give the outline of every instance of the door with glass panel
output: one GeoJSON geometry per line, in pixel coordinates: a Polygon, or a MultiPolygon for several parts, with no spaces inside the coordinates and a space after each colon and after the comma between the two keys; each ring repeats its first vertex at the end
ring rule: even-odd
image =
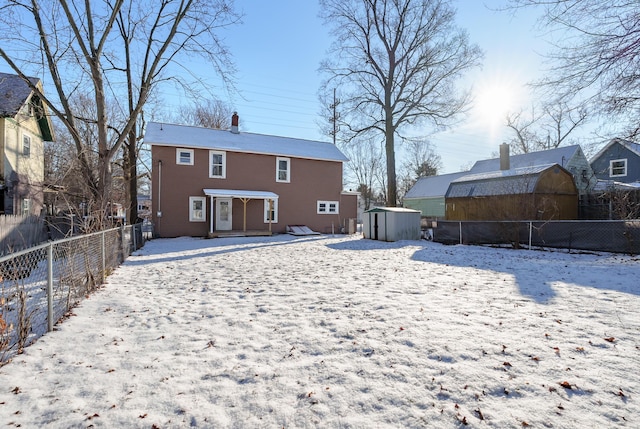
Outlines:
{"type": "Polygon", "coordinates": [[[217,230],[232,230],[232,198],[216,198],[216,205],[215,228],[217,230]]]}

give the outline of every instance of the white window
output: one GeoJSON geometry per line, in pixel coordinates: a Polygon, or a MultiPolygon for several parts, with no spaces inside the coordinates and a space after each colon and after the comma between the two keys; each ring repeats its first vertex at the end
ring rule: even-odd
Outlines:
{"type": "Polygon", "coordinates": [[[317,214],[338,214],[339,212],[339,205],[338,201],[317,201],[317,214]]]}
{"type": "Polygon", "coordinates": [[[226,178],[226,152],[216,151],[210,151],[210,165],[209,178],[226,178]]]}
{"type": "Polygon", "coordinates": [[[189,197],[189,222],[206,222],[206,212],[205,197],[189,197]]]}
{"type": "Polygon", "coordinates": [[[30,201],[29,199],[26,199],[22,200],[22,213],[23,215],[27,215],[30,214],[30,201]]]}
{"type": "Polygon", "coordinates": [[[271,220],[271,223],[278,223],[278,200],[276,199],[271,200],[265,199],[264,202],[264,223],[269,223],[271,220]]]}
{"type": "Polygon", "coordinates": [[[290,167],[291,163],[290,158],[278,157],[276,159],[276,182],[290,183],[290,167]]]}
{"type": "Polygon", "coordinates": [[[23,141],[22,154],[27,157],[30,156],[31,137],[27,135],[23,135],[23,141]]]}
{"type": "Polygon", "coordinates": [[[194,163],[194,153],[193,149],[187,149],[177,148],[176,151],[176,164],[181,165],[193,165],[194,163]]]}
{"type": "Polygon", "coordinates": [[[627,159],[619,159],[615,160],[610,160],[610,177],[618,177],[627,175],[627,159]]]}

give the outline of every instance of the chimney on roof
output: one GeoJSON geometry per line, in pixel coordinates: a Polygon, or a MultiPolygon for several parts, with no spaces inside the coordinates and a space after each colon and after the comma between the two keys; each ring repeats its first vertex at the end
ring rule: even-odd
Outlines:
{"type": "Polygon", "coordinates": [[[510,161],[509,144],[503,142],[500,146],[500,170],[509,170],[510,168],[510,161]]]}
{"type": "Polygon", "coordinates": [[[239,131],[238,127],[239,117],[237,113],[238,112],[234,112],[232,116],[231,123],[231,132],[238,135],[239,131]]]}

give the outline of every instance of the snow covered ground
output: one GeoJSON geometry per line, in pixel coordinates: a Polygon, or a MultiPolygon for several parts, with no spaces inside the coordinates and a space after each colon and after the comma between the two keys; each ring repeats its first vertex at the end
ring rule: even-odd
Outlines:
{"type": "Polygon", "coordinates": [[[637,427],[640,423],[640,258],[622,255],[551,252],[443,245],[425,241],[387,243],[346,236],[295,237],[282,235],[268,238],[168,239],[150,241],[111,275],[105,287],[82,302],[71,317],[0,370],[0,421],[3,427],[253,428],[524,427],[582,428],[637,427]]]}

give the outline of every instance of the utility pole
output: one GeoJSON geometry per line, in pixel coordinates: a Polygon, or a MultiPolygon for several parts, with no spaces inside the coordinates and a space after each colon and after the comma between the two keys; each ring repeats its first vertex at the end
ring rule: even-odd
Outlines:
{"type": "Polygon", "coordinates": [[[341,103],[336,97],[336,88],[333,89],[333,103],[329,106],[332,110],[332,116],[329,121],[333,123],[333,131],[331,132],[333,139],[333,144],[336,145],[336,140],[338,129],[338,124],[339,114],[337,111],[337,106],[341,103]]]}

